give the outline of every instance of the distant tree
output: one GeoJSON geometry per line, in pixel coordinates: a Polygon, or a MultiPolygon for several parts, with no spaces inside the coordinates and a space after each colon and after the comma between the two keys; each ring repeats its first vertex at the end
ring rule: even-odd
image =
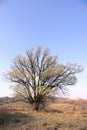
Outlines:
{"type": "Polygon", "coordinates": [[[11,70],[8,72],[6,77],[11,81],[17,84],[13,87],[13,88],[17,96],[20,96],[26,99],[33,105],[36,110],[38,110],[40,105],[44,105],[45,100],[44,100],[46,96],[51,94],[51,93],[56,91],[57,92],[62,91],[60,92],[65,93],[67,90],[67,86],[73,85],[75,84],[77,79],[75,74],[80,72],[83,70],[81,66],[76,64],[70,64],[62,65],[64,64],[59,64],[57,60],[58,60],[57,56],[51,56],[49,52],[49,49],[47,48],[43,50],[42,51],[41,47],[36,47],[38,48],[34,51],[33,49],[29,50],[26,51],[26,56],[22,57],[24,56],[19,55],[14,59],[13,64],[11,67],[11,70]]]}

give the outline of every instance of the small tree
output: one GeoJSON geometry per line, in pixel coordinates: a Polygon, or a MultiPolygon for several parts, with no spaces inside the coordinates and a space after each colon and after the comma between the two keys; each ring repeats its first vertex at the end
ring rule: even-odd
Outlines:
{"type": "Polygon", "coordinates": [[[8,72],[6,77],[11,81],[17,84],[13,88],[15,92],[17,96],[18,95],[19,95],[26,99],[32,104],[33,104],[36,110],[38,110],[40,104],[44,105],[44,98],[48,95],[56,90],[58,92],[60,91],[64,93],[65,91],[66,93],[67,88],[66,86],[75,84],[77,79],[76,78],[75,74],[80,72],[83,70],[82,67],[76,64],[66,64],[68,65],[59,64],[57,60],[58,59],[57,56],[51,56],[49,53],[49,49],[45,48],[47,49],[42,50],[41,47],[37,47],[36,51],[32,50],[34,49],[28,50],[26,52],[26,57],[24,57],[20,55],[15,58],[11,67],[11,70],[8,72]]]}

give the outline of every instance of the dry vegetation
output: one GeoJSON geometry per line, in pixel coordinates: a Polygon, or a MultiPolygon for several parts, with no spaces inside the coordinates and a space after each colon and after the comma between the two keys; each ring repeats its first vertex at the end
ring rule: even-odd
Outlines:
{"type": "Polygon", "coordinates": [[[47,111],[39,111],[39,112],[32,110],[31,106],[28,103],[20,101],[20,102],[11,103],[0,105],[0,130],[87,130],[87,100],[76,100],[78,101],[72,100],[65,100],[61,99],[63,100],[57,100],[48,106],[47,111]]]}

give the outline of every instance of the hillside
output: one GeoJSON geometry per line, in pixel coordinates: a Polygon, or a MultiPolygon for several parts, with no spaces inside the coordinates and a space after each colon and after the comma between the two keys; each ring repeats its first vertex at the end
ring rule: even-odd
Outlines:
{"type": "Polygon", "coordinates": [[[15,102],[13,103],[11,102],[0,105],[0,130],[36,130],[87,130],[87,100],[80,100],[82,99],[77,100],[63,99],[62,98],[54,100],[54,98],[50,99],[52,100],[49,99],[50,102],[47,108],[47,111],[40,111],[38,112],[33,110],[30,104],[26,102],[20,101],[15,102]]]}

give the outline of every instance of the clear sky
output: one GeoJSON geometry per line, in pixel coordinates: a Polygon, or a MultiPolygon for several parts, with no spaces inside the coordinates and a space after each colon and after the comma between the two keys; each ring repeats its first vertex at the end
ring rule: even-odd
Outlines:
{"type": "Polygon", "coordinates": [[[75,98],[87,98],[87,0],[0,0],[0,56],[1,60],[0,65],[0,97],[5,96],[11,96],[12,92],[9,88],[10,84],[12,83],[8,83],[4,80],[3,79],[2,74],[3,72],[7,72],[9,69],[13,59],[19,54],[20,54],[24,55],[26,50],[26,49],[35,48],[40,44],[43,48],[47,47],[49,48],[52,55],[58,55],[59,57],[59,62],[64,64],[68,62],[73,63],[77,63],[83,66],[84,68],[84,72],[83,72],[78,75],[78,79],[77,84],[73,86],[70,90],[70,97],[75,98]]]}

